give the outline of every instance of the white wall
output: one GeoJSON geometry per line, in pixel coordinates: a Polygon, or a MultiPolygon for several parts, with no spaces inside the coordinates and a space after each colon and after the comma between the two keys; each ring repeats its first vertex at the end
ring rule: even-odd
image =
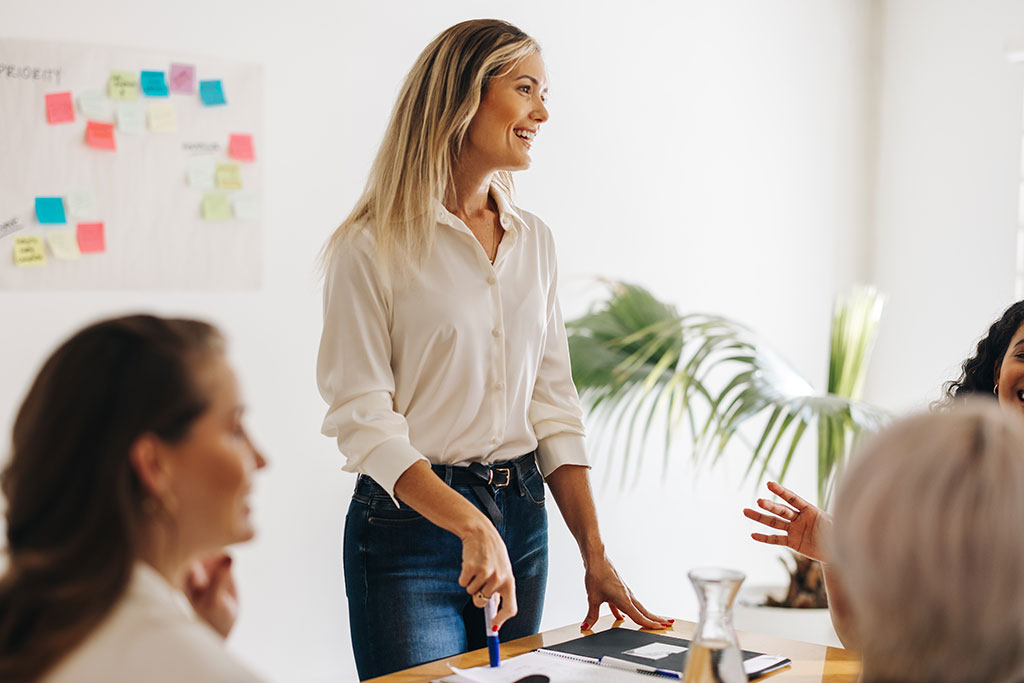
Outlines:
{"type": "Polygon", "coordinates": [[[891,296],[869,379],[868,397],[896,409],[921,408],[939,396],[941,382],[958,376],[960,364],[989,325],[1014,299],[1014,276],[1024,89],[1024,65],[1007,63],[1005,48],[1024,39],[1024,3],[1016,0],[891,0],[883,4],[882,75],[877,206],[872,248],[873,280],[891,296]]]}
{"type": "MultiPolygon", "coordinates": [[[[340,472],[341,456],[318,431],[323,409],[312,377],[320,322],[319,286],[312,270],[317,248],[356,198],[400,81],[418,52],[438,30],[467,17],[500,16],[519,24],[542,42],[552,80],[551,119],[535,145],[535,167],[519,177],[521,203],[551,224],[559,244],[565,312],[579,314],[595,292],[590,276],[613,276],[640,282],[684,308],[729,314],[759,329],[818,386],[824,380],[830,298],[867,274],[867,245],[861,233],[869,222],[873,6],[860,0],[714,0],[610,2],[377,2],[182,0],[171,4],[123,0],[39,0],[3,6],[0,32],[11,37],[158,47],[262,62],[266,72],[266,138],[259,148],[266,173],[264,289],[249,294],[121,293],[0,293],[0,412],[5,434],[24,391],[45,355],[73,329],[99,316],[139,309],[207,317],[227,330],[248,399],[252,432],[271,458],[254,500],[261,536],[236,554],[244,611],[231,643],[238,653],[277,681],[354,681],[340,559],[341,533],[353,476],[340,472]]],[[[750,483],[739,485],[738,463],[700,476],[677,462],[663,478],[656,463],[646,470],[637,489],[620,492],[614,485],[598,493],[605,536],[612,556],[637,593],[653,609],[685,618],[697,616],[684,570],[699,564],[722,563],[744,569],[755,583],[782,579],[775,552],[754,545],[738,509],[753,498],[750,483]]],[[[552,508],[552,569],[545,628],[581,620],[586,610],[575,546],[552,508]]],[[[789,481],[803,490],[812,490],[813,466],[805,456],[789,481]]]]}

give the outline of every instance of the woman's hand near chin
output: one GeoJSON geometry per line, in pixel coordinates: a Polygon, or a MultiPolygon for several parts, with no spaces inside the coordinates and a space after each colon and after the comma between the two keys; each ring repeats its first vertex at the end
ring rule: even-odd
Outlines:
{"type": "Polygon", "coordinates": [[[231,570],[232,558],[223,551],[195,561],[186,573],[184,590],[196,613],[223,637],[227,637],[236,621],[239,607],[237,590],[231,570]]]}

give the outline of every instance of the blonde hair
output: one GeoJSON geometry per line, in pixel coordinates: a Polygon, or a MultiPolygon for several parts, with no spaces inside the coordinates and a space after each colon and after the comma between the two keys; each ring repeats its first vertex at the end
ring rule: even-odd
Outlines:
{"type": "Polygon", "coordinates": [[[834,567],[849,608],[863,654],[865,682],[886,681],[944,683],[983,681],[994,683],[1020,681],[1024,675],[1024,549],[1018,525],[1024,518],[1024,427],[1017,416],[1005,416],[997,406],[977,403],[943,412],[914,417],[898,423],[867,444],[844,477],[837,496],[833,539],[834,567]]]}
{"type": "MultiPolygon", "coordinates": [[[[540,50],[536,42],[521,30],[503,20],[483,19],[461,22],[440,33],[423,51],[405,79],[363,193],[349,215],[334,232],[322,251],[322,265],[327,265],[341,244],[364,229],[372,228],[377,251],[384,265],[395,267],[400,273],[423,257],[432,246],[436,227],[435,202],[445,202],[453,197],[453,172],[465,135],[490,80],[523,58],[540,50]]],[[[514,185],[509,171],[498,171],[491,183],[510,196],[514,185]]]]}

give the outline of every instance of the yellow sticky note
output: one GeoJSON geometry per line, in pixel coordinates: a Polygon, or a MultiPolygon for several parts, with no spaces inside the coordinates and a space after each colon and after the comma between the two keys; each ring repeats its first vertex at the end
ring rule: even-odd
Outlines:
{"type": "Polygon", "coordinates": [[[226,194],[215,192],[210,192],[203,195],[202,208],[202,215],[205,220],[214,221],[219,221],[231,219],[231,205],[226,194]]]}
{"type": "Polygon", "coordinates": [[[152,132],[172,133],[177,131],[177,125],[176,110],[171,102],[155,102],[149,105],[148,116],[149,127],[152,132]]]}
{"type": "Polygon", "coordinates": [[[19,236],[14,238],[14,243],[13,252],[15,264],[20,267],[45,265],[46,262],[43,239],[39,236],[19,236]]]}
{"type": "Polygon", "coordinates": [[[79,248],[77,232],[75,229],[61,229],[48,231],[46,235],[46,240],[49,245],[52,252],[57,259],[62,260],[79,260],[81,253],[79,248]]]}
{"type": "Polygon", "coordinates": [[[108,82],[108,94],[111,99],[116,100],[133,100],[137,99],[138,93],[138,82],[135,73],[129,71],[111,70],[108,82]]]}
{"type": "Polygon", "coordinates": [[[218,163],[216,169],[216,184],[219,189],[236,190],[242,189],[241,174],[239,164],[235,163],[218,163]]]}

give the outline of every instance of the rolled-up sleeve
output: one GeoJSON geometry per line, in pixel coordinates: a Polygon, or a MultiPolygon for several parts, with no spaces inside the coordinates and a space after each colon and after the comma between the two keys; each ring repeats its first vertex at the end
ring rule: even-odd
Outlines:
{"type": "Polygon", "coordinates": [[[324,322],[317,363],[317,380],[320,394],[329,406],[321,430],[324,435],[336,438],[339,449],[345,458],[344,470],[368,475],[394,498],[394,484],[405,470],[417,461],[427,459],[410,444],[408,425],[404,416],[394,410],[395,381],[391,365],[390,305],[391,291],[385,276],[374,264],[374,248],[370,237],[363,233],[336,250],[326,274],[323,308],[324,322]]]}
{"type": "Polygon", "coordinates": [[[589,466],[586,454],[582,407],[572,379],[566,330],[557,297],[557,267],[555,263],[553,242],[548,234],[548,245],[551,251],[552,273],[547,302],[547,326],[545,342],[529,409],[529,418],[538,440],[538,466],[545,477],[559,467],[567,464],[589,466]]]}

